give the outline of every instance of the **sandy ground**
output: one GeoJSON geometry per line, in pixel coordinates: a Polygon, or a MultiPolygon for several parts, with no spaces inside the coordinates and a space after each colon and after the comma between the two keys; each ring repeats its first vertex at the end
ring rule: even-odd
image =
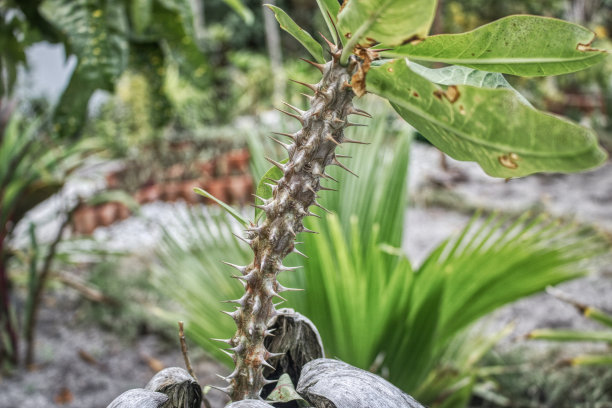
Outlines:
{"type": "MultiPolygon", "coordinates": [[[[116,396],[127,389],[144,386],[158,366],[182,366],[182,358],[177,345],[157,335],[149,334],[127,343],[114,333],[108,333],[96,326],[76,322],[74,309],[79,303],[75,293],[62,293],[47,297],[38,328],[38,367],[33,371],[16,371],[12,377],[0,379],[0,408],[69,407],[104,407],[116,396]]],[[[577,175],[561,176],[544,175],[506,182],[488,177],[476,165],[448,160],[449,172],[442,171],[439,165],[439,152],[428,146],[415,144],[412,153],[410,183],[414,203],[408,210],[404,248],[414,263],[419,263],[435,245],[463,227],[469,218],[468,212],[426,205],[433,193],[450,198],[450,204],[463,209],[475,207],[518,212],[538,207],[558,216],[572,215],[582,222],[593,224],[612,233],[612,163],[597,170],[577,175]]],[[[133,218],[107,228],[98,229],[94,235],[94,245],[105,245],[113,249],[147,251],[154,247],[160,235],[159,222],[171,228],[173,219],[185,209],[184,204],[153,203],[143,207],[141,219],[133,218]]],[[[497,326],[515,320],[517,327],[514,340],[535,327],[592,327],[586,320],[578,317],[572,308],[545,294],[529,297],[496,312],[492,319],[497,326]]],[[[577,299],[612,311],[612,267],[604,265],[588,277],[562,285],[563,289],[577,299]]],[[[221,384],[211,373],[226,371],[195,350],[192,355],[196,363],[196,370],[203,384],[221,384]]],[[[63,197],[90,193],[104,183],[100,173],[102,166],[68,188],[63,197]]],[[[62,201],[58,199],[32,213],[31,220],[47,220],[62,201]]],[[[213,406],[222,406],[222,394],[211,390],[213,406]]],[[[54,222],[50,222],[42,234],[52,235],[54,222]]]]}

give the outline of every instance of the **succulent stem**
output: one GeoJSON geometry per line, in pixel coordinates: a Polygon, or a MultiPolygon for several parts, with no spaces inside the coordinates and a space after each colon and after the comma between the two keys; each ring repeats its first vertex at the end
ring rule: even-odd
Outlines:
{"type": "Polygon", "coordinates": [[[347,116],[358,111],[351,105],[354,94],[351,88],[344,85],[350,80],[352,72],[338,62],[342,50],[333,47],[332,54],[333,59],[317,68],[322,71],[322,80],[317,84],[303,84],[315,93],[310,99],[310,108],[304,112],[294,109],[298,114],[288,114],[302,123],[302,128],[293,134],[287,134],[294,142],[286,147],[290,158],[286,164],[268,160],[283,171],[283,176],[273,186],[273,195],[260,206],[266,216],[262,224],[245,231],[246,241],[255,253],[252,263],[244,267],[230,265],[242,272],[240,278],[245,284],[245,296],[235,301],[238,305],[234,312],[228,313],[236,322],[237,332],[228,342],[231,347],[227,350],[233,358],[236,368],[226,379],[230,384],[226,389],[232,400],[259,399],[262,387],[268,382],[263,375],[263,368],[270,365],[267,360],[274,357],[264,348],[264,337],[274,335],[267,330],[270,320],[277,315],[273,301],[275,297],[282,299],[280,293],[291,289],[282,287],[277,281],[278,272],[290,270],[282,264],[283,259],[292,252],[300,253],[295,247],[296,234],[309,231],[303,226],[302,219],[312,214],[309,209],[311,205],[320,206],[316,201],[317,191],[321,190],[320,178],[330,178],[325,172],[327,165],[339,165],[335,153],[335,148],[345,142],[344,129],[350,125],[347,116]]]}

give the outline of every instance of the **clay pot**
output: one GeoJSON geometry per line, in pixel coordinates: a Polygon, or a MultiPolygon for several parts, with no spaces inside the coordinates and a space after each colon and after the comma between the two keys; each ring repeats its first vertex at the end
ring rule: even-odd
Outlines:
{"type": "Polygon", "coordinates": [[[237,203],[243,205],[251,201],[251,195],[253,192],[253,182],[252,177],[248,174],[241,175],[231,176],[227,178],[228,181],[229,201],[233,203],[237,203]]]}
{"type": "Polygon", "coordinates": [[[83,205],[78,209],[76,210],[73,216],[73,225],[74,231],[80,234],[86,235],[90,235],[94,231],[97,226],[96,215],[96,210],[93,206],[83,205]]]}
{"type": "Polygon", "coordinates": [[[117,202],[115,203],[116,209],[116,215],[118,220],[122,220],[127,219],[130,215],[130,210],[125,204],[117,202]]]}
{"type": "MultiPolygon", "coordinates": [[[[223,202],[227,202],[228,197],[227,184],[228,182],[226,177],[222,178],[209,179],[203,188],[215,197],[223,202]]],[[[204,201],[207,204],[214,204],[216,203],[212,200],[205,198],[204,201]]]]}
{"type": "Polygon", "coordinates": [[[195,187],[201,187],[201,184],[199,180],[191,179],[193,180],[188,180],[180,182],[180,197],[184,200],[189,204],[198,204],[200,196],[193,191],[195,187]]]}
{"type": "Polygon", "coordinates": [[[117,208],[114,203],[110,202],[96,206],[97,220],[97,225],[107,226],[111,225],[115,220],[117,216],[117,208]]]}
{"type": "Polygon", "coordinates": [[[152,184],[141,188],[136,195],[136,199],[140,204],[152,202],[156,201],[160,198],[161,192],[161,186],[158,184],[152,184]]]}
{"type": "Polygon", "coordinates": [[[115,189],[119,187],[121,176],[120,178],[120,173],[116,172],[113,172],[106,175],[106,183],[107,189],[115,189]]]}
{"type": "Polygon", "coordinates": [[[242,149],[229,152],[227,155],[228,166],[228,170],[230,174],[244,174],[248,172],[249,166],[250,152],[246,149],[242,149]]]}
{"type": "Polygon", "coordinates": [[[179,197],[181,192],[181,184],[178,182],[166,182],[163,186],[162,199],[165,201],[172,202],[176,201],[179,197]]]}
{"type": "Polygon", "coordinates": [[[209,160],[211,161],[197,163],[195,166],[200,172],[203,177],[212,177],[214,174],[215,169],[216,165],[215,160],[209,160]]]}

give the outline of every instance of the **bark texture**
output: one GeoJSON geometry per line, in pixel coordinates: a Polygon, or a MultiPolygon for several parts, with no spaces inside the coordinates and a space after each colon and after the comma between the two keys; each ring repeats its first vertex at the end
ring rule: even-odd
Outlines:
{"type": "Polygon", "coordinates": [[[378,376],[364,370],[359,369],[341,361],[329,359],[319,359],[310,362],[304,366],[296,390],[301,395],[317,408],[424,408],[421,404],[390,383],[378,376]]]}
{"type": "Polygon", "coordinates": [[[256,400],[248,399],[249,400],[245,400],[234,402],[226,406],[225,408],[274,408],[274,406],[264,402],[260,400],[256,400]]]}
{"type": "Polygon", "coordinates": [[[288,150],[288,161],[285,165],[269,159],[284,175],[271,186],[274,195],[260,206],[266,216],[262,224],[254,226],[246,231],[246,241],[255,253],[251,264],[244,266],[233,266],[242,273],[237,277],[245,286],[245,295],[234,301],[237,305],[236,311],[227,313],[234,319],[238,329],[232,339],[220,340],[231,346],[227,351],[235,361],[235,369],[226,379],[230,384],[222,390],[228,393],[233,401],[259,398],[262,387],[270,382],[264,378],[263,367],[272,367],[268,360],[277,356],[265,348],[264,339],[272,334],[268,329],[271,319],[278,315],[273,302],[275,297],[283,300],[280,294],[288,289],[278,283],[277,276],[280,272],[292,270],[281,263],[290,252],[295,252],[295,235],[307,231],[301,222],[305,216],[314,215],[308,208],[316,204],[317,192],[321,189],[320,178],[331,178],[324,172],[327,165],[338,165],[344,167],[338,160],[334,152],[339,143],[352,142],[344,137],[344,129],[352,125],[346,118],[351,114],[365,114],[354,108],[351,102],[354,96],[349,81],[356,62],[351,61],[347,67],[339,64],[340,51],[331,45],[333,60],[323,65],[311,63],[322,71],[322,80],[317,84],[303,84],[315,93],[309,97],[311,107],[306,111],[291,107],[296,113],[283,112],[297,120],[303,126],[296,133],[282,135],[292,139],[291,143],[278,142],[288,150]]]}
{"type": "Polygon", "coordinates": [[[165,394],[169,400],[161,406],[164,408],[200,408],[202,401],[202,394],[201,387],[187,371],[178,367],[172,367],[161,370],[153,377],[146,386],[145,389],[165,394]]]}
{"type": "Polygon", "coordinates": [[[106,408],[161,408],[166,401],[168,401],[168,397],[164,394],[144,389],[132,389],[123,393],[110,403],[106,408]]]}

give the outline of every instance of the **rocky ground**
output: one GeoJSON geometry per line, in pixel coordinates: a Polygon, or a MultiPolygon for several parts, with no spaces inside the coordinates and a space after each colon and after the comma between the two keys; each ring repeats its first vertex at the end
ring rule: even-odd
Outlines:
{"type": "MultiPolygon", "coordinates": [[[[32,371],[18,370],[10,377],[0,379],[0,408],[61,407],[80,407],[103,408],[117,395],[130,388],[144,386],[157,369],[163,366],[182,366],[182,358],[177,342],[164,335],[149,333],[130,340],[75,317],[81,301],[73,291],[52,291],[45,301],[38,328],[38,364],[32,371]]],[[[542,175],[507,181],[489,178],[476,165],[447,160],[448,171],[441,170],[439,153],[429,146],[416,144],[412,150],[411,179],[412,204],[408,210],[405,249],[415,263],[420,262],[435,245],[464,226],[474,208],[520,212],[535,208],[547,211],[556,216],[575,217],[578,221],[595,225],[608,233],[612,233],[612,163],[592,172],[565,176],[542,175]]],[[[108,228],[100,228],[94,235],[93,244],[115,249],[148,253],[160,235],[160,224],[170,227],[177,214],[184,210],[184,204],[153,203],[144,206],[140,218],[132,218],[108,228]]],[[[505,346],[512,346],[527,332],[537,327],[590,327],[589,322],[577,316],[572,308],[544,293],[524,299],[498,311],[492,319],[499,325],[514,320],[517,324],[516,334],[505,346]]],[[[612,266],[603,264],[588,277],[562,285],[563,289],[579,300],[612,311],[612,266]]],[[[202,384],[220,384],[213,373],[226,371],[209,360],[200,352],[193,350],[192,355],[202,384]]],[[[67,194],[82,193],[99,187],[102,179],[93,172],[77,185],[70,185],[67,194]]],[[[32,214],[32,220],[49,218],[61,199],[32,214]]],[[[212,406],[222,406],[222,394],[211,390],[212,406]]]]}

